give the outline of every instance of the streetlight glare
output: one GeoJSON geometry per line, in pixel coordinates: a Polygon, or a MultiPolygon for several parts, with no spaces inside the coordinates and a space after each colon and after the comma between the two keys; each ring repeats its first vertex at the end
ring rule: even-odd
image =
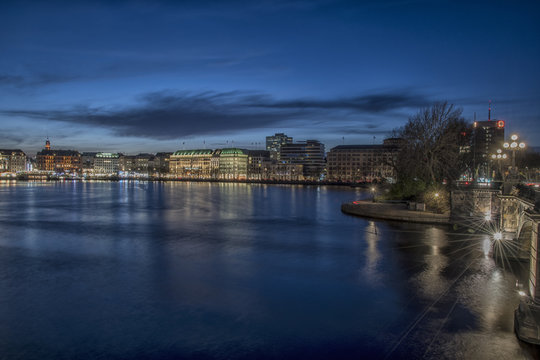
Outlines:
{"type": "Polygon", "coordinates": [[[523,149],[524,147],[525,149],[525,142],[524,144],[523,142],[519,144],[519,147],[523,149]]]}
{"type": "Polygon", "coordinates": [[[509,142],[508,144],[507,142],[502,145],[506,148],[510,147],[509,146],[509,142]]]}
{"type": "Polygon", "coordinates": [[[512,142],[510,146],[511,148],[515,148],[519,145],[515,142],[512,142]]]}
{"type": "Polygon", "coordinates": [[[515,140],[514,141],[518,139],[518,136],[516,134],[512,134],[514,135],[511,135],[511,140],[515,140]]]}

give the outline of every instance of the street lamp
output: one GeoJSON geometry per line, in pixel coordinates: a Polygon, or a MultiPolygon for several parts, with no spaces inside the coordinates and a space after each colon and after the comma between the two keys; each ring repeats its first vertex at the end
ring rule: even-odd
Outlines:
{"type": "MultiPolygon", "coordinates": [[[[491,158],[494,162],[496,160],[498,163],[498,170],[501,175],[502,175],[502,170],[501,161],[507,159],[507,154],[504,154],[502,149],[497,149],[496,152],[496,154],[491,154],[491,158]]],[[[495,170],[492,172],[495,173],[495,170]]]]}
{"type": "Polygon", "coordinates": [[[524,149],[527,145],[523,142],[518,142],[519,138],[517,134],[512,134],[510,138],[513,142],[506,142],[502,145],[506,149],[510,148],[511,151],[512,149],[512,169],[515,170],[515,151],[524,149]]]}

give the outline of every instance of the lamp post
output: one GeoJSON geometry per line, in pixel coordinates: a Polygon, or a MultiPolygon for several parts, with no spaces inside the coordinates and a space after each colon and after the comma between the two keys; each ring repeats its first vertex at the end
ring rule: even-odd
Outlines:
{"type": "Polygon", "coordinates": [[[515,171],[515,152],[518,150],[523,150],[526,146],[524,142],[518,142],[519,138],[518,135],[514,134],[512,135],[511,136],[511,142],[506,142],[503,144],[503,148],[512,150],[512,170],[515,171]]]}
{"type": "MultiPolygon", "coordinates": [[[[496,154],[491,154],[491,157],[492,161],[497,161],[498,165],[498,169],[499,173],[503,179],[504,181],[504,176],[502,176],[502,170],[501,161],[507,159],[507,154],[504,154],[502,150],[501,149],[497,149],[496,152],[496,154]]],[[[495,176],[492,177],[495,178],[495,176]]]]}

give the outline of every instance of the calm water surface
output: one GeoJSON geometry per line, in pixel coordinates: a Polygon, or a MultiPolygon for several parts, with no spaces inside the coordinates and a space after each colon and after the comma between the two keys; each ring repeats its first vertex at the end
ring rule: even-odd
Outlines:
{"type": "Polygon", "coordinates": [[[487,359],[536,358],[539,349],[518,341],[513,332],[513,311],[519,302],[515,281],[524,282],[522,267],[504,267],[485,255],[487,237],[461,234],[444,227],[373,221],[341,214],[340,203],[370,196],[352,188],[253,185],[245,184],[104,182],[86,183],[46,183],[0,182],[0,359],[167,359],[186,358],[229,359],[243,358],[274,359],[440,358],[487,359]]]}

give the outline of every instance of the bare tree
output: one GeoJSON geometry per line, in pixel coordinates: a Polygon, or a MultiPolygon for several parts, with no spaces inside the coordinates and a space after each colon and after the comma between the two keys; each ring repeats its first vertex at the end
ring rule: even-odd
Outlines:
{"type": "Polygon", "coordinates": [[[422,110],[408,120],[407,124],[402,128],[396,131],[397,136],[403,139],[403,147],[399,154],[397,164],[398,180],[405,181],[413,179],[423,180],[426,184],[439,183],[445,180],[450,182],[458,178],[465,167],[463,148],[468,142],[469,126],[461,116],[463,110],[457,109],[445,102],[440,102],[422,110]]]}

